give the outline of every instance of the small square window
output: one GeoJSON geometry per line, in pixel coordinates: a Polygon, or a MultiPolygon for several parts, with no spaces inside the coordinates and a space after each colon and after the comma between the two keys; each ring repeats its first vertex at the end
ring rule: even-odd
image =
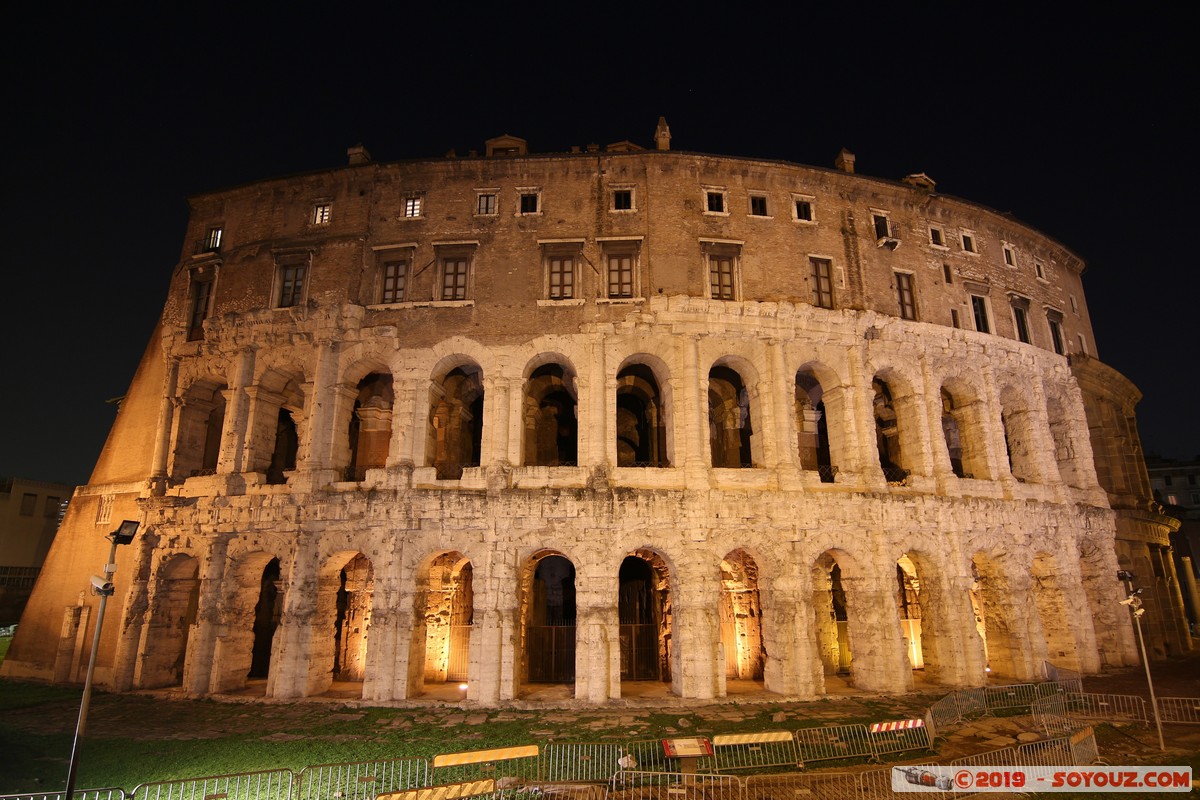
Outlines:
{"type": "Polygon", "coordinates": [[[929,229],[930,237],[930,243],[935,247],[945,247],[946,245],[943,231],[940,228],[932,227],[929,229]]]}
{"type": "Polygon", "coordinates": [[[206,234],[204,244],[204,250],[207,252],[219,252],[223,234],[223,228],[219,226],[215,226],[209,228],[206,234]]]}
{"type": "Polygon", "coordinates": [[[813,208],[812,201],[807,199],[795,199],[795,219],[798,221],[804,221],[809,222],[813,221],[813,208]]]}
{"type": "Polygon", "coordinates": [[[317,203],[313,208],[311,220],[312,225],[326,225],[331,221],[332,205],[329,203],[317,203]]]}
{"type": "Polygon", "coordinates": [[[24,493],[22,497],[20,508],[20,516],[33,516],[36,504],[37,495],[33,493],[24,493]]]}
{"type": "Polygon", "coordinates": [[[403,216],[406,218],[414,218],[421,217],[423,212],[423,198],[420,195],[407,197],[404,201],[403,216]]]}
{"type": "Polygon", "coordinates": [[[830,260],[819,258],[810,258],[810,266],[813,285],[813,305],[822,308],[833,309],[832,279],[832,265],[830,260]]]}
{"type": "Polygon", "coordinates": [[[477,198],[476,215],[481,216],[492,216],[497,214],[498,205],[497,204],[498,198],[496,193],[478,193],[477,198]]]}
{"type": "Polygon", "coordinates": [[[1005,265],[1011,267],[1015,267],[1016,265],[1015,250],[1009,245],[1004,245],[1002,249],[1005,265]]]}
{"type": "Polygon", "coordinates": [[[633,191],[630,189],[618,189],[613,191],[612,196],[612,209],[616,211],[624,211],[633,210],[633,191]]]}
{"type": "Polygon", "coordinates": [[[750,215],[764,217],[768,216],[768,210],[767,197],[759,195],[751,195],[749,199],[750,203],[750,215]]]}
{"type": "Polygon", "coordinates": [[[47,496],[43,513],[44,518],[52,518],[57,517],[60,510],[61,502],[62,502],[60,497],[47,496]]]}
{"type": "Polygon", "coordinates": [[[725,213],[725,192],[717,190],[708,190],[706,193],[706,212],[709,213],[721,214],[725,213]]]}
{"type": "Polygon", "coordinates": [[[522,215],[531,215],[538,214],[540,210],[539,197],[539,193],[535,192],[525,192],[520,194],[519,199],[519,213],[522,215]]]}
{"type": "Polygon", "coordinates": [[[380,302],[386,304],[403,302],[406,298],[407,283],[409,262],[404,258],[393,257],[385,259],[380,268],[381,286],[380,302]]]}
{"type": "Polygon", "coordinates": [[[964,232],[961,236],[962,246],[963,251],[969,253],[977,253],[975,239],[973,234],[964,232]]]}

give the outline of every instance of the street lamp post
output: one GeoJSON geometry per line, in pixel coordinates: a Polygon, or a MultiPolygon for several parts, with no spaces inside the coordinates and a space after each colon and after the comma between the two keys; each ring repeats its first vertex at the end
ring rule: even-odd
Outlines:
{"type": "Polygon", "coordinates": [[[65,800],[71,800],[75,786],[81,741],[85,730],[97,653],[99,646],[107,599],[114,594],[114,587],[111,579],[116,570],[115,558],[118,545],[130,543],[135,535],[139,525],[138,521],[124,520],[117,530],[111,532],[107,537],[111,542],[111,548],[101,576],[92,576],[90,580],[94,593],[101,597],[75,733],[73,743],[65,791],[63,796],[65,800]]]}
{"type": "Polygon", "coordinates": [[[1125,570],[1119,570],[1117,574],[1118,579],[1124,582],[1126,593],[1126,598],[1119,602],[1128,607],[1135,625],[1141,656],[1145,671],[1150,695],[1151,703],[1157,730],[1160,750],[1165,751],[1165,745],[1159,711],[1155,695],[1150,671],[1149,662],[1144,640],[1141,619],[1145,612],[1140,596],[1142,589],[1134,589],[1133,584],[1134,576],[1132,572],[1125,570]]]}

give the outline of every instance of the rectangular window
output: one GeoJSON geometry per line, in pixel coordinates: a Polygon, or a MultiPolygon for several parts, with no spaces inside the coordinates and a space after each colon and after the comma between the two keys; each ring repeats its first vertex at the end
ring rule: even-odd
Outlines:
{"type": "Polygon", "coordinates": [[[406,294],[409,263],[407,259],[393,259],[384,261],[381,268],[381,293],[380,302],[386,304],[403,302],[406,298],[406,294]]]}
{"type": "Polygon", "coordinates": [[[423,208],[423,197],[419,196],[411,196],[404,199],[403,216],[407,218],[416,218],[422,216],[423,208]]]}
{"type": "Polygon", "coordinates": [[[1073,313],[1078,314],[1079,309],[1077,301],[1075,295],[1070,295],[1069,298],[1071,308],[1073,313]]]}
{"type": "Polygon", "coordinates": [[[217,225],[209,228],[206,234],[204,242],[204,250],[207,252],[218,252],[220,248],[223,233],[223,229],[217,225]]]}
{"type": "Polygon", "coordinates": [[[913,275],[905,273],[897,272],[895,276],[898,295],[900,318],[908,320],[917,320],[915,300],[913,288],[913,275]]]}
{"type": "Polygon", "coordinates": [[[717,190],[708,190],[706,193],[706,211],[709,213],[725,213],[725,192],[717,190]]]}
{"type": "Polygon", "coordinates": [[[1053,348],[1055,353],[1061,355],[1065,355],[1065,342],[1060,320],[1051,315],[1048,320],[1053,348]]]}
{"type": "Polygon", "coordinates": [[[830,259],[810,258],[813,286],[813,305],[821,308],[832,309],[833,305],[832,278],[831,280],[832,266],[830,259]]]}
{"type": "Polygon", "coordinates": [[[952,277],[952,272],[949,264],[945,263],[943,265],[943,272],[944,280],[946,285],[952,285],[953,282],[952,277]]]}
{"type": "Polygon", "coordinates": [[[976,253],[976,245],[974,235],[969,233],[963,232],[961,238],[963,251],[969,253],[976,253]]]}
{"type": "Polygon", "coordinates": [[[297,306],[303,302],[303,293],[306,274],[306,265],[300,264],[280,265],[280,280],[277,307],[282,308],[297,306]]]}
{"type": "Polygon", "coordinates": [[[524,192],[519,195],[519,213],[522,215],[529,215],[538,214],[540,210],[539,200],[540,196],[538,192],[524,192]]]}
{"type": "Polygon", "coordinates": [[[614,253],[607,256],[607,280],[608,286],[607,297],[612,298],[630,298],[634,296],[633,278],[634,258],[633,254],[622,254],[614,253]]]}
{"type": "Polygon", "coordinates": [[[442,285],[440,299],[445,301],[466,300],[468,292],[468,280],[470,272],[470,259],[463,256],[443,257],[442,264],[442,285]]]}
{"type": "Polygon", "coordinates": [[[877,240],[889,238],[891,234],[888,217],[880,214],[873,214],[873,223],[875,234],[877,240]]]}
{"type": "Polygon", "coordinates": [[[1035,274],[1038,279],[1045,280],[1045,275],[1044,268],[1041,262],[1035,262],[1035,274]]]}
{"type": "Polygon", "coordinates": [[[1079,347],[1077,352],[1084,355],[1088,355],[1088,351],[1084,335],[1081,333],[1077,334],[1077,338],[1079,347]]]}
{"type": "Polygon", "coordinates": [[[329,203],[317,203],[313,208],[311,219],[311,224],[316,225],[325,225],[329,223],[331,219],[332,205],[329,203]]]}
{"type": "Polygon", "coordinates": [[[1028,326],[1027,314],[1025,309],[1020,305],[1013,305],[1014,324],[1018,340],[1029,345],[1031,341],[1028,326]]]}
{"type": "Polygon", "coordinates": [[[795,220],[813,222],[813,208],[812,201],[807,199],[795,199],[795,220]]]}
{"type": "Polygon", "coordinates": [[[479,193],[477,197],[476,215],[483,216],[492,216],[497,214],[497,194],[493,193],[479,193]]]}
{"type": "Polygon", "coordinates": [[[24,493],[22,497],[20,508],[20,516],[32,516],[35,510],[37,495],[32,493],[24,493]]]}
{"type": "Polygon", "coordinates": [[[957,329],[961,327],[960,322],[958,311],[957,309],[951,309],[951,321],[952,327],[957,329]]]}
{"type": "Polygon", "coordinates": [[[710,295],[713,299],[736,300],[735,285],[735,257],[729,254],[714,254],[708,255],[710,284],[710,295]]]}
{"type": "Polygon", "coordinates": [[[576,257],[572,255],[550,255],[548,259],[548,297],[552,300],[566,300],[575,298],[575,271],[576,257]]]}
{"type": "Polygon", "coordinates": [[[61,502],[61,498],[57,497],[47,496],[45,502],[43,513],[44,518],[52,518],[57,517],[60,509],[61,502]]]}
{"type": "Polygon", "coordinates": [[[936,247],[945,247],[944,232],[939,228],[932,227],[929,229],[930,235],[930,244],[936,247]]]}
{"type": "Polygon", "coordinates": [[[972,309],[975,326],[976,331],[983,333],[991,333],[990,328],[986,300],[983,296],[971,295],[971,301],[972,309]]]}
{"type": "Polygon", "coordinates": [[[751,195],[749,199],[750,203],[750,215],[755,216],[760,216],[764,217],[768,215],[767,197],[759,195],[751,195]]]}
{"type": "Polygon", "coordinates": [[[199,340],[203,338],[203,323],[209,315],[211,299],[211,291],[213,283],[210,277],[199,278],[193,274],[192,285],[192,299],[190,311],[188,331],[188,341],[199,340]]]}
{"type": "Polygon", "coordinates": [[[1015,267],[1016,265],[1015,252],[1011,245],[1003,245],[1003,255],[1005,264],[1010,267],[1015,267]]]}
{"type": "Polygon", "coordinates": [[[633,209],[633,191],[630,189],[618,189],[613,191],[612,196],[612,209],[616,211],[627,211],[633,209]]]}

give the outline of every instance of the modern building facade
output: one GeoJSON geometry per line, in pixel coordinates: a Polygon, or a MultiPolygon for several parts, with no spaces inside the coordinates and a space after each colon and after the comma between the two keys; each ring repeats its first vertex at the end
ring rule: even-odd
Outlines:
{"type": "Polygon", "coordinates": [[[266,181],[191,198],[190,226],[164,311],[90,484],[76,493],[67,527],[5,664],[5,674],[67,681],[78,674],[91,598],[75,598],[108,550],[103,535],[124,518],[141,520],[143,533],[118,555],[118,622],[105,630],[96,675],[114,689],[178,685],[200,696],[255,687],[275,698],[320,695],[336,680],[360,682],[364,700],[415,700],[444,683],[466,683],[467,700],[489,706],[524,696],[545,682],[568,685],[579,703],[619,698],[632,681],[660,681],[682,698],[722,698],[733,681],[758,681],[766,692],[813,698],[843,678],[864,691],[904,692],[918,667],[928,681],[954,687],[1041,676],[1046,661],[1087,672],[1138,658],[1117,578],[1119,521],[1093,455],[1099,432],[1075,363],[1099,364],[1075,254],[1013,218],[940,193],[924,174],[896,182],[857,175],[845,151],[834,169],[673,151],[661,120],[651,150],[627,142],[542,156],[511,135],[489,140],[484,155],[378,164],[359,146],[342,169],[266,181]]]}
{"type": "Polygon", "coordinates": [[[63,484],[17,478],[0,478],[0,627],[18,622],[49,550],[73,487],[63,484]]]}

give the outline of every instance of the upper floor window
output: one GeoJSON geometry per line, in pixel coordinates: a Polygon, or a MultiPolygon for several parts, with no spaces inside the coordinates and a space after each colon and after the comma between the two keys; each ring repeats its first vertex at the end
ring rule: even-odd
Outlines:
{"type": "Polygon", "coordinates": [[[36,504],[37,495],[33,493],[24,493],[22,497],[20,508],[20,516],[33,516],[36,504]]]}
{"type": "Polygon", "coordinates": [[[703,246],[707,262],[709,278],[709,298],[721,300],[738,300],[738,272],[739,246],[731,243],[723,243],[705,242],[703,246]]]}
{"type": "Polygon", "coordinates": [[[1011,294],[1011,299],[1014,327],[1015,332],[1018,340],[1027,344],[1031,343],[1031,338],[1028,325],[1028,314],[1029,300],[1019,295],[1011,294]]]}
{"type": "Polygon", "coordinates": [[[322,202],[314,205],[310,219],[311,224],[316,225],[326,225],[331,221],[332,207],[332,203],[322,202]]]}
{"type": "Polygon", "coordinates": [[[478,216],[495,216],[498,212],[498,193],[491,191],[482,191],[477,193],[477,197],[475,214],[478,216]]]}
{"type": "Polygon", "coordinates": [[[460,301],[469,299],[472,258],[469,253],[450,251],[440,256],[441,285],[439,299],[443,301],[460,301]]]}
{"type": "Polygon", "coordinates": [[[822,308],[833,309],[832,274],[832,265],[829,259],[811,257],[810,264],[813,292],[813,305],[822,308]]]}
{"type": "Polygon", "coordinates": [[[1003,256],[1005,265],[1011,267],[1016,267],[1016,258],[1014,249],[1011,245],[1005,244],[1002,247],[1003,256]]]}
{"type": "Polygon", "coordinates": [[[875,235],[877,246],[884,247],[893,250],[898,246],[899,242],[895,234],[895,229],[889,217],[886,212],[877,211],[873,211],[872,215],[874,235],[875,235]]]}
{"type": "Polygon", "coordinates": [[[306,282],[307,260],[301,261],[297,260],[277,263],[277,285],[276,308],[287,308],[301,305],[304,301],[304,293],[306,282]]]}
{"type": "Polygon", "coordinates": [[[946,285],[952,285],[953,281],[952,276],[952,272],[949,263],[943,263],[943,274],[944,280],[946,285]]]}
{"type": "Polygon", "coordinates": [[[751,216],[768,217],[768,204],[766,195],[750,195],[749,199],[751,216]]]}
{"type": "Polygon", "coordinates": [[[571,300],[579,298],[579,281],[578,271],[580,263],[580,251],[583,241],[567,243],[557,243],[545,245],[543,255],[545,274],[545,297],[550,300],[571,300]]]}
{"type": "Polygon", "coordinates": [[[977,245],[974,234],[969,232],[964,231],[961,235],[962,250],[967,253],[977,254],[977,245]]]}
{"type": "Polygon", "coordinates": [[[813,198],[806,196],[794,196],[794,220],[804,222],[810,222],[814,221],[814,215],[813,198]]]}
{"type": "Polygon", "coordinates": [[[1043,265],[1040,261],[1035,261],[1035,273],[1036,277],[1040,280],[1045,280],[1045,271],[1043,265]]]}
{"type": "Polygon", "coordinates": [[[417,218],[422,216],[423,212],[423,197],[420,195],[412,195],[404,199],[403,214],[404,218],[417,218]]]}
{"type": "Polygon", "coordinates": [[[913,275],[902,272],[896,272],[895,275],[900,317],[907,320],[917,320],[917,313],[913,283],[913,275]]]}
{"type": "Polygon", "coordinates": [[[208,229],[204,241],[204,250],[207,252],[218,252],[222,243],[223,229],[219,226],[213,226],[208,229]]]}
{"type": "Polygon", "coordinates": [[[611,206],[611,210],[616,211],[632,211],[635,209],[634,200],[634,192],[632,188],[614,188],[611,195],[612,201],[611,206]]]}
{"type": "Polygon", "coordinates": [[[380,269],[380,303],[387,304],[403,302],[407,295],[409,268],[409,259],[391,254],[383,258],[380,269]]]}
{"type": "Polygon", "coordinates": [[[1061,355],[1065,355],[1065,339],[1062,327],[1062,313],[1055,309],[1047,309],[1047,318],[1051,336],[1052,345],[1055,353],[1061,355]]]}
{"type": "Polygon", "coordinates": [[[188,327],[188,341],[203,339],[203,322],[209,317],[212,299],[213,274],[209,273],[204,274],[194,270],[191,276],[191,300],[188,327]]]}
{"type": "Polygon", "coordinates": [[[929,229],[930,239],[930,243],[933,247],[940,248],[946,248],[946,242],[943,229],[932,226],[929,229]]]}
{"type": "Polygon", "coordinates": [[[705,190],[705,213],[712,214],[727,214],[726,192],[722,189],[713,188],[705,190]]]}
{"type": "Polygon", "coordinates": [[[975,330],[982,333],[991,333],[986,297],[972,294],[971,297],[971,304],[973,317],[975,325],[975,330]]]}
{"type": "Polygon", "coordinates": [[[610,299],[631,299],[639,296],[639,241],[629,240],[615,240],[604,243],[603,260],[605,272],[606,297],[610,299]]]}
{"type": "Polygon", "coordinates": [[[519,215],[535,215],[541,213],[540,195],[540,191],[533,189],[524,189],[519,191],[519,215]]]}

